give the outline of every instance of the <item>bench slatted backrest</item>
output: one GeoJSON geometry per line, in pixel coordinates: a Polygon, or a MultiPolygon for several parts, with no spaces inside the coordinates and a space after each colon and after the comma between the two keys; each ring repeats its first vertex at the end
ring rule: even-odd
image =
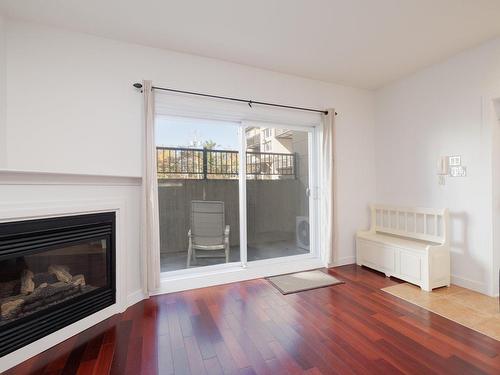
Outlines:
{"type": "Polygon", "coordinates": [[[423,208],[417,207],[400,207],[381,205],[371,205],[371,230],[375,232],[390,234],[410,238],[442,244],[447,241],[448,209],[423,208]]]}

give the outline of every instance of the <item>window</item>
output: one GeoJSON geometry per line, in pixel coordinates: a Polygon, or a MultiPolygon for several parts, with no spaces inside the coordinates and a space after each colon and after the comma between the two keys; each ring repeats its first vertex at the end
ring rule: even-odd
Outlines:
{"type": "Polygon", "coordinates": [[[263,145],[263,149],[266,153],[267,152],[271,151],[272,147],[272,142],[270,141],[266,141],[263,145]]]}

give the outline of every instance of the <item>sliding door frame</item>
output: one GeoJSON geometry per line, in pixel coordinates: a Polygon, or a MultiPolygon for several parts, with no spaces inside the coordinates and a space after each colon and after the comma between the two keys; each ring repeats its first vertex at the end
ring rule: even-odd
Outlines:
{"type": "Polygon", "coordinates": [[[248,248],[247,245],[247,205],[246,182],[246,147],[247,149],[245,130],[247,127],[245,122],[241,122],[239,128],[239,135],[240,139],[239,146],[239,202],[240,244],[240,259],[242,268],[246,268],[248,264],[247,255],[248,248]]]}

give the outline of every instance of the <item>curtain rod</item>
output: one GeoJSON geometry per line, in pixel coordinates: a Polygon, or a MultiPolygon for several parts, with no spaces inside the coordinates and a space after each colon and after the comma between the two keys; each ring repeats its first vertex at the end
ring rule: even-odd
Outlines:
{"type": "MultiPolygon", "coordinates": [[[[193,95],[199,96],[233,101],[238,102],[247,103],[251,108],[253,103],[254,104],[284,108],[305,111],[320,113],[327,115],[329,111],[325,110],[320,110],[302,107],[293,106],[263,102],[243,99],[237,98],[214,95],[188,91],[174,89],[152,86],[152,89],[172,92],[193,95]]],[[[143,85],[140,83],[134,83],[133,86],[138,89],[142,89],[143,85]]],[[[334,114],[337,115],[337,112],[334,114]]]]}

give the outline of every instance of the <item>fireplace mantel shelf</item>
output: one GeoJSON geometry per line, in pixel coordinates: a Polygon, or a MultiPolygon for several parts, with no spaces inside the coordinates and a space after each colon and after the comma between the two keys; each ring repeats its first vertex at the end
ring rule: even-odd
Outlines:
{"type": "Polygon", "coordinates": [[[20,170],[12,169],[0,169],[0,184],[7,185],[111,185],[140,186],[143,179],[139,176],[130,176],[112,175],[96,174],[74,173],[61,172],[41,171],[20,170]]]}

